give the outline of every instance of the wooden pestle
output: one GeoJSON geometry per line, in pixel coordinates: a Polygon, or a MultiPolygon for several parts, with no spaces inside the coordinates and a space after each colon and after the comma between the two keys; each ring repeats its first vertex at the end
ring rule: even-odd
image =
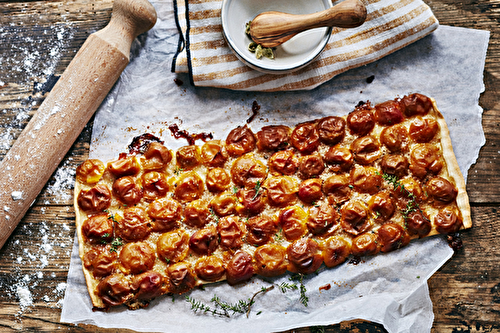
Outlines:
{"type": "Polygon", "coordinates": [[[357,27],[363,24],[366,19],[367,13],[366,8],[360,0],[346,0],[326,10],[310,14],[305,14],[301,15],[295,14],[291,14],[275,11],[270,11],[259,14],[251,21],[250,28],[250,35],[253,41],[264,47],[275,47],[287,41],[297,34],[306,30],[322,27],[333,27],[350,28],[357,27]]]}
{"type": "Polygon", "coordinates": [[[131,45],[136,37],[152,28],[156,22],[156,10],[147,0],[114,0],[111,21],[106,27],[90,35],[14,144],[0,163],[0,248],[4,245],[8,238],[34,201],[83,129],[117,80],[128,63],[131,45]]]}

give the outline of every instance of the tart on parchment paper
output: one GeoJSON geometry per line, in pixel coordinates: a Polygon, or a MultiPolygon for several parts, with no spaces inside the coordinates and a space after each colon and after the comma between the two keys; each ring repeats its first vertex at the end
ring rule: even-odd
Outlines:
{"type": "Polygon", "coordinates": [[[225,140],[210,140],[200,146],[190,145],[171,151],[152,135],[144,135],[135,139],[128,152],[105,164],[97,159],[89,159],[77,168],[75,190],[75,206],[80,254],[88,290],[95,309],[104,309],[123,304],[132,309],[146,306],[150,300],[162,294],[186,292],[197,286],[224,280],[233,285],[247,281],[254,275],[277,276],[288,271],[303,274],[313,273],[323,264],[329,268],[342,264],[349,256],[362,257],[392,251],[406,245],[411,239],[456,232],[472,226],[464,179],[457,164],[447,126],[433,99],[420,94],[411,95],[374,105],[361,103],[345,117],[333,116],[298,124],[293,129],[282,125],[266,126],[254,134],[248,126],[241,126],[231,131],[225,140]]]}

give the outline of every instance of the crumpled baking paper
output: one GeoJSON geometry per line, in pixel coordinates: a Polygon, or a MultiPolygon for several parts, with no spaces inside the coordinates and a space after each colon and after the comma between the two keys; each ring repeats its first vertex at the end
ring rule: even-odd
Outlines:
{"type": "MultiPolygon", "coordinates": [[[[302,92],[252,93],[209,88],[195,88],[189,85],[187,77],[170,73],[170,63],[177,46],[177,38],[170,1],[155,1],[160,20],[151,31],[137,39],[131,62],[112,91],[99,109],[94,122],[90,156],[105,161],[116,158],[120,152],[125,151],[132,138],[145,132],[153,133],[162,139],[173,150],[188,143],[174,138],[166,127],[174,123],[192,133],[211,131],[216,139],[224,139],[230,130],[246,121],[252,113],[252,104],[255,100],[260,106],[257,117],[249,125],[255,132],[268,123],[292,125],[327,115],[344,115],[353,110],[360,100],[377,103],[413,92],[418,92],[434,97],[449,126],[454,148],[462,173],[466,175],[470,165],[474,163],[485,140],[481,124],[482,109],[478,105],[479,94],[484,90],[483,72],[489,32],[443,26],[427,37],[377,62],[347,72],[311,91],[302,92]]],[[[84,280],[75,240],[61,318],[61,322],[93,324],[102,327],[125,328],[147,332],[209,332],[216,327],[218,332],[273,332],[299,327],[333,324],[357,318],[380,323],[390,332],[429,332],[432,326],[433,314],[427,287],[427,279],[451,257],[453,252],[441,235],[411,242],[409,246],[394,252],[364,259],[357,265],[347,263],[304,278],[309,303],[307,307],[299,303],[299,291],[280,292],[277,288],[257,297],[249,317],[239,315],[228,318],[193,312],[183,296],[161,297],[151,302],[148,308],[132,311],[123,308],[113,309],[106,313],[92,311],[84,280]],[[328,291],[319,289],[328,285],[332,286],[328,291]]],[[[214,293],[224,301],[233,303],[240,299],[247,299],[263,287],[288,281],[289,275],[271,280],[255,277],[247,284],[232,287],[224,283],[209,285],[203,290],[195,290],[187,294],[209,305],[214,293]]]]}

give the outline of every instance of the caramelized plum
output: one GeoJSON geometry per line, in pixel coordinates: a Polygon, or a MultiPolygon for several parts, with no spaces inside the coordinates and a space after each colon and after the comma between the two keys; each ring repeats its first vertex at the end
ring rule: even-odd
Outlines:
{"type": "Polygon", "coordinates": [[[196,253],[200,255],[209,255],[213,253],[217,248],[219,244],[219,237],[217,231],[214,226],[207,226],[206,228],[196,231],[191,237],[189,243],[190,249],[196,253]]]}
{"type": "Polygon", "coordinates": [[[221,192],[227,189],[230,185],[231,179],[228,173],[222,168],[214,168],[207,171],[206,182],[207,189],[211,192],[215,193],[217,192],[221,192]]]}
{"type": "Polygon", "coordinates": [[[84,221],[82,227],[82,232],[85,237],[89,240],[93,242],[109,241],[112,237],[113,233],[113,220],[106,212],[101,214],[93,215],[84,221]]]}
{"type": "Polygon", "coordinates": [[[265,183],[265,187],[267,188],[269,204],[273,206],[280,207],[286,206],[294,203],[297,197],[296,193],[298,192],[298,186],[296,182],[292,177],[288,176],[282,176],[278,177],[272,177],[267,179],[265,183]]]}
{"type": "Polygon", "coordinates": [[[286,259],[286,250],[283,246],[276,244],[267,244],[257,248],[254,254],[254,257],[257,274],[267,277],[272,277],[281,275],[285,273],[287,269],[288,263],[286,259]]]}
{"type": "Polygon", "coordinates": [[[146,271],[152,269],[155,261],[155,252],[153,248],[144,242],[136,242],[134,243],[128,243],[124,245],[121,251],[119,256],[121,264],[125,270],[131,274],[138,274],[146,271]]]}
{"type": "Polygon", "coordinates": [[[351,195],[351,191],[349,178],[345,175],[332,175],[325,180],[323,184],[323,191],[328,198],[330,202],[338,205],[350,199],[351,195]]]}
{"type": "Polygon", "coordinates": [[[116,179],[113,184],[112,189],[113,193],[117,199],[125,205],[132,206],[136,204],[141,200],[143,196],[143,192],[140,186],[136,183],[134,178],[130,176],[126,176],[116,179]]]}
{"type": "Polygon", "coordinates": [[[434,218],[434,223],[438,232],[442,234],[446,234],[453,233],[459,231],[463,224],[462,220],[455,210],[450,207],[446,207],[441,210],[438,213],[434,218]]]}
{"type": "Polygon", "coordinates": [[[247,220],[247,228],[248,232],[246,240],[249,244],[260,246],[270,241],[272,237],[277,231],[277,226],[274,220],[268,217],[264,216],[255,216],[247,220]]]}
{"type": "Polygon", "coordinates": [[[85,161],[76,168],[76,179],[84,183],[90,184],[94,184],[98,182],[101,178],[106,168],[103,162],[97,159],[88,159],[85,161]]]}
{"type": "Polygon", "coordinates": [[[314,206],[309,209],[309,213],[307,221],[307,226],[310,232],[315,235],[320,235],[325,233],[332,225],[336,223],[339,217],[337,211],[330,205],[326,203],[323,203],[317,206],[314,206]]]}
{"type": "Polygon", "coordinates": [[[446,179],[441,177],[433,177],[427,182],[426,187],[427,192],[429,196],[440,203],[448,204],[452,202],[456,199],[458,191],[452,183],[446,179]]]}
{"type": "Polygon", "coordinates": [[[231,170],[232,180],[237,186],[250,188],[254,188],[258,181],[261,185],[267,176],[267,168],[262,162],[257,160],[253,158],[249,155],[245,155],[237,159],[233,164],[231,170]]]}
{"type": "Polygon", "coordinates": [[[403,106],[398,101],[392,100],[375,105],[375,119],[378,124],[386,126],[400,123],[404,120],[403,113],[403,106]]]}
{"type": "Polygon", "coordinates": [[[380,192],[371,197],[368,204],[369,209],[373,212],[376,221],[380,222],[388,220],[393,214],[396,208],[396,206],[390,194],[386,192],[380,192]]]}
{"type": "Polygon", "coordinates": [[[98,285],[96,289],[97,293],[107,307],[120,305],[124,303],[133,296],[130,284],[123,274],[119,273],[115,273],[103,279],[98,285]]]}
{"type": "Polygon", "coordinates": [[[396,176],[398,178],[402,178],[407,175],[408,171],[409,163],[406,157],[402,155],[396,154],[392,154],[386,155],[382,158],[381,164],[381,168],[384,173],[387,174],[396,176]]]}
{"type": "Polygon", "coordinates": [[[319,135],[320,141],[326,144],[333,145],[337,144],[344,138],[346,122],[343,118],[334,116],[328,116],[330,117],[325,117],[319,120],[316,126],[319,135]]]}
{"type": "Polygon", "coordinates": [[[163,198],[154,201],[150,203],[147,209],[148,216],[150,217],[153,223],[153,231],[161,232],[170,230],[176,227],[181,219],[181,214],[182,208],[181,204],[174,199],[168,198],[163,198]]]}
{"type": "Polygon", "coordinates": [[[192,169],[197,166],[201,164],[200,148],[195,145],[184,146],[179,148],[176,153],[176,160],[177,164],[180,168],[184,170],[188,170],[192,169]]]}
{"type": "Polygon", "coordinates": [[[152,229],[152,225],[146,213],[142,208],[134,207],[129,207],[124,210],[124,215],[122,219],[116,224],[115,229],[118,236],[129,242],[133,241],[137,241],[145,239],[150,233],[152,229]]]}
{"type": "Polygon", "coordinates": [[[161,197],[164,197],[167,193],[169,189],[169,186],[167,178],[165,174],[155,171],[151,171],[153,172],[148,172],[142,175],[143,197],[147,200],[154,200],[161,197]]]}
{"type": "Polygon", "coordinates": [[[84,211],[88,213],[94,213],[101,212],[109,208],[111,201],[111,192],[107,186],[103,184],[98,184],[88,190],[83,190],[78,194],[77,201],[79,207],[84,211]]]}
{"type": "Polygon", "coordinates": [[[408,132],[406,128],[402,125],[392,125],[394,126],[387,127],[382,130],[380,137],[381,144],[385,145],[389,150],[394,153],[407,151],[408,145],[408,132]]]}
{"type": "Polygon", "coordinates": [[[158,142],[151,142],[148,146],[147,150],[144,153],[143,157],[144,157],[141,161],[142,166],[144,170],[157,170],[162,169],[168,165],[172,159],[172,152],[166,147],[162,144],[158,142]]]}
{"type": "Polygon", "coordinates": [[[291,130],[289,127],[282,125],[278,125],[274,126],[265,126],[256,134],[257,138],[257,146],[259,150],[279,150],[288,148],[290,139],[291,130]]]}
{"type": "Polygon", "coordinates": [[[223,277],[225,273],[225,268],[222,260],[215,256],[210,256],[206,257],[202,257],[196,262],[195,267],[195,272],[198,277],[206,281],[212,282],[217,281],[223,277]]]}
{"type": "Polygon", "coordinates": [[[310,238],[300,238],[292,243],[287,247],[287,251],[288,257],[290,263],[289,270],[292,272],[304,274],[309,274],[315,272],[321,265],[323,261],[322,254],[319,247],[318,243],[310,238]]]}
{"type": "Polygon", "coordinates": [[[412,94],[402,98],[401,102],[404,107],[404,112],[407,117],[410,117],[418,115],[425,115],[429,112],[432,107],[432,103],[431,99],[424,95],[417,93],[412,94]]]}
{"type": "Polygon", "coordinates": [[[372,167],[368,167],[356,166],[353,170],[352,168],[350,175],[352,184],[357,191],[364,193],[374,194],[378,191],[382,184],[382,177],[376,169],[372,167]]]}
{"type": "Polygon", "coordinates": [[[134,277],[132,281],[131,288],[134,294],[134,297],[139,300],[149,300],[159,296],[165,291],[165,279],[160,273],[150,270],[134,277]]]}
{"type": "Polygon", "coordinates": [[[326,266],[330,268],[337,266],[345,262],[351,251],[351,244],[343,238],[338,236],[333,236],[325,240],[322,245],[323,253],[323,259],[326,266]]]}
{"type": "Polygon", "coordinates": [[[431,141],[435,136],[439,129],[438,123],[433,119],[423,118],[418,116],[414,119],[410,125],[409,130],[409,134],[412,139],[416,142],[421,143],[426,143],[431,141]]]}
{"type": "Polygon", "coordinates": [[[307,155],[299,157],[299,169],[301,177],[305,179],[317,177],[322,173],[325,167],[322,157],[319,155],[313,154],[315,155],[307,155]]]}
{"type": "Polygon", "coordinates": [[[184,223],[192,227],[203,227],[208,221],[210,214],[210,212],[208,208],[208,204],[203,200],[195,200],[186,204],[184,211],[184,223]]]}
{"type": "Polygon", "coordinates": [[[291,241],[296,240],[303,236],[307,230],[306,224],[308,215],[303,209],[297,206],[293,206],[282,209],[279,213],[279,222],[282,228],[283,234],[285,235],[286,239],[291,241]]]}
{"type": "Polygon", "coordinates": [[[203,181],[199,175],[196,172],[192,171],[181,174],[175,186],[175,197],[180,201],[184,203],[192,201],[200,198],[204,190],[204,186],[203,181]]]}
{"type": "Polygon", "coordinates": [[[319,138],[319,134],[315,122],[306,122],[297,125],[294,129],[291,136],[291,145],[299,151],[304,154],[309,154],[315,151],[319,145],[320,141],[319,138]]]}
{"type": "Polygon", "coordinates": [[[212,140],[207,142],[202,146],[200,155],[202,162],[206,165],[210,167],[223,167],[228,157],[227,151],[223,142],[219,140],[212,140]]]}
{"type": "Polygon", "coordinates": [[[405,224],[410,234],[417,235],[421,237],[428,235],[432,228],[431,223],[428,216],[424,212],[420,211],[416,211],[409,213],[405,220],[405,224]]]}
{"type": "Polygon", "coordinates": [[[352,134],[356,134],[360,136],[364,136],[371,132],[375,125],[375,119],[372,111],[367,109],[357,109],[348,114],[347,119],[347,125],[352,134]]]}
{"type": "Polygon", "coordinates": [[[292,150],[285,150],[283,151],[279,151],[273,154],[269,160],[269,165],[271,172],[280,174],[285,175],[293,175],[297,171],[298,167],[298,158],[292,150]]]}
{"type": "Polygon", "coordinates": [[[189,243],[190,235],[184,230],[177,230],[169,232],[164,233],[157,239],[157,250],[158,258],[163,261],[169,264],[181,261],[185,259],[188,253],[189,249],[189,243]]]}
{"type": "Polygon", "coordinates": [[[116,260],[118,256],[116,251],[110,251],[105,247],[101,248],[95,248],[86,253],[82,261],[84,266],[88,269],[92,271],[93,275],[97,277],[102,277],[107,276],[115,272],[116,268],[116,260]]]}
{"type": "Polygon", "coordinates": [[[252,131],[246,126],[240,126],[232,130],[228,135],[226,139],[226,148],[229,155],[234,156],[240,156],[251,151],[255,149],[256,144],[256,140],[254,135],[252,131]]]}
{"type": "Polygon", "coordinates": [[[217,195],[211,200],[210,205],[211,209],[219,216],[225,216],[230,215],[235,213],[236,207],[236,199],[232,193],[224,192],[217,195]]]}
{"type": "Polygon", "coordinates": [[[227,264],[226,273],[226,277],[229,284],[232,285],[249,280],[254,274],[254,269],[251,255],[241,250],[238,250],[227,264]]]}
{"type": "Polygon", "coordinates": [[[411,151],[410,160],[410,169],[415,176],[419,178],[424,178],[429,172],[433,174],[437,174],[443,168],[443,163],[439,155],[439,149],[433,145],[427,144],[419,144],[411,151]]]}
{"type": "Polygon", "coordinates": [[[136,175],[140,170],[140,164],[135,156],[127,156],[114,161],[108,163],[107,168],[110,172],[112,174],[117,178],[127,176],[136,175]]]}
{"type": "Polygon", "coordinates": [[[354,140],[351,144],[350,148],[353,154],[354,159],[357,163],[365,165],[373,163],[374,161],[378,159],[380,155],[379,144],[375,138],[371,136],[364,136],[354,140]]]}
{"type": "Polygon", "coordinates": [[[374,255],[379,252],[378,244],[379,240],[376,234],[370,233],[365,233],[360,235],[353,239],[351,247],[351,253],[356,256],[369,256],[374,255]]]}
{"type": "Polygon", "coordinates": [[[367,209],[365,205],[360,201],[350,201],[342,207],[341,212],[341,225],[344,230],[352,235],[356,236],[364,232],[369,228],[370,224],[367,214],[367,209]]]}
{"type": "Polygon", "coordinates": [[[344,172],[349,170],[353,164],[354,160],[353,154],[349,149],[338,146],[334,146],[329,148],[329,150],[325,153],[324,160],[330,166],[330,170],[334,172],[344,172]]]}
{"type": "Polygon", "coordinates": [[[236,209],[241,213],[243,213],[251,216],[256,215],[260,213],[265,209],[267,201],[267,190],[261,187],[257,189],[242,189],[238,190],[237,195],[238,200],[243,207],[243,209],[236,209]]]}
{"type": "Polygon", "coordinates": [[[172,265],[167,268],[167,273],[169,278],[170,284],[170,292],[177,293],[183,293],[188,291],[192,289],[196,286],[196,277],[189,264],[185,262],[179,262],[172,265]]]}
{"type": "Polygon", "coordinates": [[[322,190],[322,179],[308,179],[304,181],[299,185],[298,195],[300,199],[304,202],[308,203],[312,203],[321,199],[323,195],[322,190]]]}
{"type": "Polygon", "coordinates": [[[377,232],[382,244],[381,249],[382,252],[389,252],[400,248],[408,244],[410,240],[409,236],[404,229],[400,225],[393,223],[388,223],[383,225],[379,228],[377,232]]]}
{"type": "Polygon", "coordinates": [[[244,224],[240,221],[238,217],[234,216],[228,216],[221,218],[217,226],[217,230],[219,234],[220,238],[220,245],[227,249],[233,249],[241,247],[243,243],[243,239],[246,234],[246,229],[244,224]]]}

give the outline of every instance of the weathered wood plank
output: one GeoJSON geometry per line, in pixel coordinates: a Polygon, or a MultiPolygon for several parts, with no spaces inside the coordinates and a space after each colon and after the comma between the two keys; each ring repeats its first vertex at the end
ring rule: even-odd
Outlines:
{"type": "MultiPolygon", "coordinates": [[[[472,0],[434,0],[428,2],[441,24],[487,30],[492,31],[485,67],[485,90],[480,99],[480,104],[484,109],[483,120],[486,142],[475,165],[469,170],[467,187],[473,208],[474,228],[461,236],[465,247],[428,281],[434,307],[435,319],[433,332],[491,332],[500,330],[500,269],[497,262],[500,252],[498,227],[500,196],[500,110],[499,100],[500,76],[500,1],[472,0]]],[[[89,34],[105,26],[111,14],[112,0],[94,1],[0,1],[0,8],[0,82],[0,159],[4,155],[43,99],[42,85],[52,76],[60,75],[89,34]]],[[[0,251],[0,331],[39,332],[67,331],[72,332],[117,332],[88,325],[73,326],[59,323],[62,282],[66,282],[70,252],[75,230],[71,202],[72,186],[56,184],[58,177],[56,172],[7,243],[0,251]],[[21,308],[17,287],[31,292],[31,305],[21,308]]],[[[87,157],[90,138],[89,125],[77,141],[62,163],[60,169],[72,170],[87,157]]],[[[327,327],[327,332],[386,332],[380,325],[356,321],[327,327]]],[[[301,328],[295,332],[318,332],[316,328],[301,328]]]]}

